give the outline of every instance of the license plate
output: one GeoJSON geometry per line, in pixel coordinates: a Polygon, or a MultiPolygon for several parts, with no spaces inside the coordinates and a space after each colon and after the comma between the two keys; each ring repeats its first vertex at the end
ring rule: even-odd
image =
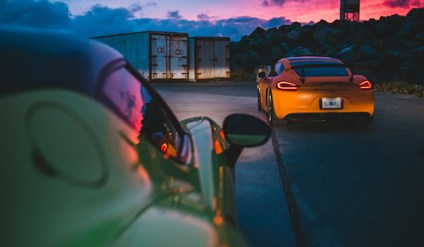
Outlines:
{"type": "Polygon", "coordinates": [[[321,98],[320,102],[321,104],[321,109],[342,109],[343,107],[343,100],[340,98],[321,98]]]}

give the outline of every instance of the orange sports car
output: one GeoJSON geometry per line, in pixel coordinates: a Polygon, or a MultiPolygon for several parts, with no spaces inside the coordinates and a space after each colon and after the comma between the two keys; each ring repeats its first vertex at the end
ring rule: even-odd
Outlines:
{"type": "Polygon", "coordinates": [[[257,87],[258,93],[258,110],[267,112],[269,122],[274,125],[277,120],[283,120],[287,124],[293,121],[302,120],[312,120],[325,121],[337,119],[355,120],[362,124],[367,125],[371,123],[374,113],[374,91],[371,82],[365,77],[361,75],[354,75],[344,63],[337,59],[325,57],[306,56],[308,57],[292,57],[280,59],[275,65],[274,70],[267,75],[264,71],[258,73],[257,87]]]}

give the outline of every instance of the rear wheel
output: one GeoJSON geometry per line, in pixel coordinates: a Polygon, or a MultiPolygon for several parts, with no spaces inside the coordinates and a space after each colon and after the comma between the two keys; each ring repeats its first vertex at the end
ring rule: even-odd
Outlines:
{"type": "Polygon", "coordinates": [[[267,100],[268,100],[267,107],[267,116],[268,122],[272,125],[270,126],[275,126],[278,120],[278,119],[275,113],[273,103],[272,94],[270,93],[268,93],[267,100]]]}
{"type": "Polygon", "coordinates": [[[274,108],[273,100],[272,95],[273,94],[269,93],[267,95],[267,118],[270,125],[274,127],[281,126],[288,126],[290,122],[288,121],[290,120],[283,120],[278,118],[275,113],[274,108]]]}

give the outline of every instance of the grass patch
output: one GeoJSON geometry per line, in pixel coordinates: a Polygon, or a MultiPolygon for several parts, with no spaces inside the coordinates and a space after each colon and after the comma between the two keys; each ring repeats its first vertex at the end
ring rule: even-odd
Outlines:
{"type": "Polygon", "coordinates": [[[401,94],[414,95],[420,97],[424,97],[424,86],[422,85],[417,85],[405,82],[406,81],[389,81],[387,82],[377,83],[375,84],[375,88],[379,91],[383,92],[387,92],[397,94],[401,94]]]}

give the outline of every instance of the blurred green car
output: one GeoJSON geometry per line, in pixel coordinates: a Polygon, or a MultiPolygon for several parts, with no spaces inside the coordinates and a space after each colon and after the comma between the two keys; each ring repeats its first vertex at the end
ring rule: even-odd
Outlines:
{"type": "Polygon", "coordinates": [[[192,118],[179,122],[164,101],[142,76],[116,51],[100,43],[68,34],[42,30],[2,26],[0,30],[0,120],[1,198],[1,241],[3,246],[242,246],[247,244],[238,231],[234,200],[234,164],[243,147],[257,146],[266,142],[271,134],[269,124],[253,116],[242,114],[234,114],[227,117],[221,127],[207,117],[192,118]]]}

